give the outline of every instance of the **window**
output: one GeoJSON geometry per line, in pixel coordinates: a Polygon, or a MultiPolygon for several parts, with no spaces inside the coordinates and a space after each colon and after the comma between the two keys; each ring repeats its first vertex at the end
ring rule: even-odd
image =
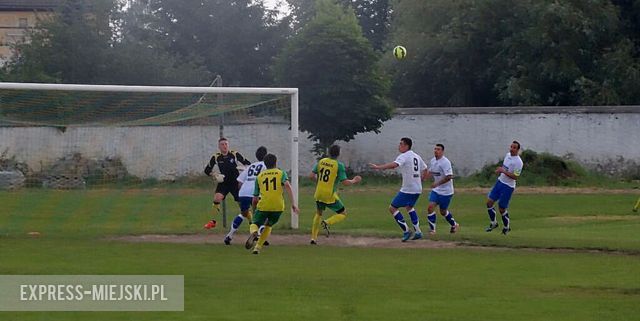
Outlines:
{"type": "Polygon", "coordinates": [[[28,22],[27,18],[19,18],[19,25],[18,23],[19,28],[27,28],[28,26],[28,22]]]}

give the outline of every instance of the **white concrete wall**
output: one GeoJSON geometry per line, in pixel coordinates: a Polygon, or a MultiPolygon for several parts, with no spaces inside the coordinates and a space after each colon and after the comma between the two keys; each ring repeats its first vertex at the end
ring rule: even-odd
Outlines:
{"type": "MultiPolygon", "coordinates": [[[[447,157],[451,160],[457,175],[468,175],[488,163],[502,160],[512,140],[519,140],[524,148],[559,155],[568,155],[585,165],[610,173],[640,166],[640,109],[636,112],[574,113],[493,112],[474,109],[474,112],[453,114],[448,110],[437,112],[427,110],[404,111],[385,123],[380,134],[369,133],[357,135],[353,141],[340,144],[343,148],[341,159],[356,171],[363,170],[369,162],[380,163],[394,161],[399,140],[403,135],[414,139],[414,150],[428,160],[436,143],[445,144],[447,157]]],[[[200,175],[209,158],[217,149],[218,127],[193,126],[189,127],[137,127],[69,128],[64,132],[54,128],[34,127],[16,128],[0,127],[0,153],[26,163],[37,172],[57,159],[78,152],[89,158],[121,157],[130,174],[143,178],[171,179],[187,175],[200,175]]],[[[258,125],[225,126],[225,136],[229,138],[231,149],[239,151],[253,161],[256,147],[263,145],[278,156],[281,168],[290,169],[290,132],[286,124],[262,124],[258,125]]],[[[312,146],[305,133],[300,133],[300,171],[303,176],[310,171],[315,159],[309,151],[312,146]]]]}
{"type": "Polygon", "coordinates": [[[399,115],[385,123],[379,135],[371,133],[358,135],[355,140],[344,145],[349,152],[345,157],[353,168],[364,168],[367,162],[385,162],[392,161],[396,155],[399,139],[404,136],[412,138],[414,142],[413,150],[424,157],[426,161],[433,156],[433,148],[436,143],[445,144],[445,154],[452,161],[456,174],[464,176],[473,173],[489,162],[495,162],[503,159],[512,141],[517,139],[523,148],[572,158],[586,166],[614,174],[633,166],[640,166],[640,113],[629,113],[613,114],[595,113],[593,114],[456,114],[399,115]]]}
{"type": "MultiPolygon", "coordinates": [[[[189,175],[203,175],[203,169],[217,149],[217,143],[220,128],[203,126],[177,127],[150,127],[94,127],[68,128],[64,133],[56,128],[42,127],[26,127],[20,128],[0,127],[0,154],[4,153],[6,158],[15,157],[17,161],[27,163],[32,170],[38,172],[59,159],[80,152],[85,158],[102,159],[109,157],[119,157],[132,175],[143,178],[173,179],[177,177],[189,175]]],[[[259,125],[225,126],[224,133],[229,140],[231,149],[238,151],[251,160],[255,162],[255,150],[261,145],[267,146],[269,152],[277,154],[281,168],[290,169],[290,132],[287,125],[277,124],[263,124],[259,125]]],[[[299,146],[304,151],[311,149],[311,143],[305,145],[304,140],[299,146]]],[[[311,166],[312,159],[307,159],[306,169],[311,166]]]]}

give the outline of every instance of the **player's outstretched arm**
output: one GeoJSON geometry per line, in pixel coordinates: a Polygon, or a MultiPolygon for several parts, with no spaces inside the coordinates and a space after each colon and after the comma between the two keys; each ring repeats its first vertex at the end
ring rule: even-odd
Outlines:
{"type": "Polygon", "coordinates": [[[251,162],[238,152],[235,152],[235,155],[238,162],[246,166],[248,166],[252,163],[251,162]]]}
{"type": "Polygon", "coordinates": [[[370,168],[378,170],[392,169],[397,167],[399,166],[398,163],[394,162],[390,162],[382,165],[379,165],[370,163],[369,166],[370,168]]]}

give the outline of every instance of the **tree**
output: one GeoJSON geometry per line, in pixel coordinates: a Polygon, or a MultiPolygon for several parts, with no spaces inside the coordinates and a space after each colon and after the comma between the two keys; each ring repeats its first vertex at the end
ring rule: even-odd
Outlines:
{"type": "Polygon", "coordinates": [[[400,63],[388,56],[384,65],[395,81],[392,87],[393,97],[403,106],[452,106],[625,104],[638,103],[640,89],[628,84],[637,83],[640,73],[637,44],[638,36],[631,31],[637,20],[637,11],[625,11],[621,14],[620,8],[639,8],[624,0],[616,0],[620,6],[613,5],[611,1],[597,0],[540,1],[536,0],[434,1],[405,0],[394,2],[393,28],[390,43],[406,45],[410,55],[400,63]]]}
{"type": "Polygon", "coordinates": [[[620,81],[620,75],[613,75],[602,67],[618,69],[620,62],[629,63],[619,55],[625,52],[625,46],[621,44],[619,12],[609,1],[593,0],[558,1],[533,1],[528,4],[525,17],[530,23],[522,26],[503,39],[495,60],[502,63],[504,67],[497,73],[496,86],[500,100],[507,104],[516,105],[555,105],[618,104],[622,102],[615,84],[620,81]]]}
{"type": "Polygon", "coordinates": [[[265,9],[261,1],[244,0],[222,1],[145,0],[138,0],[144,4],[137,18],[138,30],[133,31],[137,38],[143,39],[163,48],[173,55],[182,57],[187,60],[196,61],[202,64],[213,74],[222,75],[225,85],[240,86],[266,86],[272,83],[270,68],[274,58],[281,49],[289,33],[289,20],[276,20],[276,13],[265,9]]]}
{"type": "Polygon", "coordinates": [[[403,44],[407,49],[408,55],[403,61],[397,61],[390,55],[385,56],[384,67],[393,77],[392,95],[401,106],[484,106],[500,104],[494,86],[496,77],[493,62],[500,40],[521,24],[511,25],[510,15],[518,16],[520,4],[518,0],[455,1],[437,0],[431,1],[406,0],[393,2],[392,30],[390,37],[390,44],[403,44]]]}
{"type": "Polygon", "coordinates": [[[299,33],[292,37],[276,62],[276,78],[281,85],[300,88],[300,128],[310,133],[309,137],[317,141],[316,151],[323,151],[337,140],[349,141],[358,133],[372,131],[377,132],[383,121],[390,118],[391,110],[385,98],[388,91],[388,82],[377,66],[377,57],[369,42],[363,36],[352,9],[347,9],[329,0],[319,0],[317,4],[315,17],[304,26],[299,33]]]}
{"type": "Polygon", "coordinates": [[[37,27],[28,34],[30,41],[18,44],[15,48],[16,54],[3,69],[1,79],[24,82],[53,82],[99,84],[176,85],[193,85],[206,83],[209,76],[206,71],[189,62],[183,62],[172,56],[133,39],[118,37],[117,30],[122,20],[122,12],[120,2],[113,0],[80,1],[74,0],[66,0],[53,12],[52,16],[38,22],[37,27]]]}
{"type": "MultiPolygon", "coordinates": [[[[364,35],[371,43],[375,50],[381,51],[384,47],[386,38],[390,27],[391,8],[388,0],[338,0],[338,3],[353,8],[364,35]]],[[[316,0],[287,0],[291,9],[291,15],[298,26],[303,26],[312,19],[315,13],[315,4],[316,0]]]]}

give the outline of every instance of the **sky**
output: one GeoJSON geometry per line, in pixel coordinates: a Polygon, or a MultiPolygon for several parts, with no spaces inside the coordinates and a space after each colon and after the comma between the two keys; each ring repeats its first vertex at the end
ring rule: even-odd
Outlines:
{"type": "MultiPolygon", "coordinates": [[[[281,0],[264,0],[264,3],[266,7],[271,9],[276,8],[279,2],[284,2],[281,0]]],[[[283,5],[279,6],[282,8],[287,6],[283,4],[283,5]]]]}

